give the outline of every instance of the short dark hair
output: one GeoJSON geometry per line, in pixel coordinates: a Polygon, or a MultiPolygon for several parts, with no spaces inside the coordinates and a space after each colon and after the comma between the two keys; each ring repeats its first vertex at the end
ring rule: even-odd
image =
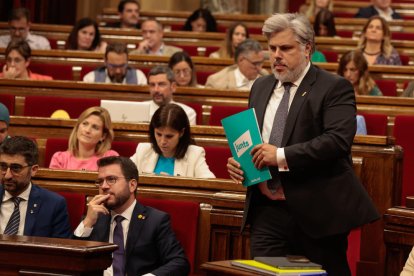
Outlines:
{"type": "Polygon", "coordinates": [[[175,77],[173,72],[171,68],[167,66],[163,65],[158,65],[151,68],[151,69],[148,74],[148,81],[150,76],[153,76],[161,74],[166,74],[168,81],[172,82],[171,83],[175,82],[175,77]]]}
{"type": "Polygon", "coordinates": [[[20,155],[24,156],[26,163],[31,166],[38,164],[38,148],[36,143],[32,139],[22,136],[14,136],[4,140],[0,147],[0,154],[15,155],[20,155]]]}
{"type": "Polygon", "coordinates": [[[121,13],[123,12],[126,4],[128,3],[132,3],[137,5],[139,10],[141,7],[139,1],[135,0],[121,0],[118,5],[118,12],[121,13]]]}
{"type": "Polygon", "coordinates": [[[76,23],[72,29],[70,33],[66,42],[66,49],[78,50],[78,34],[79,30],[84,28],[88,26],[93,26],[95,30],[95,36],[93,41],[89,50],[95,50],[101,42],[101,37],[98,25],[96,21],[90,18],[86,17],[79,20],[76,23]]]}
{"type": "Polygon", "coordinates": [[[26,18],[27,22],[30,22],[30,12],[28,9],[24,8],[16,8],[11,11],[9,15],[9,22],[13,20],[19,20],[23,18],[26,18]]]}
{"type": "Polygon", "coordinates": [[[121,54],[125,53],[128,57],[128,50],[127,46],[123,43],[118,42],[108,43],[105,53],[105,60],[107,57],[108,53],[113,52],[117,54],[121,54]]]}
{"type": "Polygon", "coordinates": [[[194,143],[191,137],[191,134],[189,120],[186,113],[180,106],[176,104],[170,103],[171,104],[162,105],[154,114],[151,120],[149,128],[150,141],[155,152],[162,156],[162,153],[156,141],[155,134],[155,128],[169,127],[175,130],[180,132],[184,129],[183,135],[179,139],[176,151],[174,156],[176,159],[180,159],[184,157],[190,144],[194,143]]]}
{"type": "Polygon", "coordinates": [[[250,53],[248,52],[253,52],[257,53],[262,51],[263,49],[261,45],[258,41],[251,39],[247,39],[245,40],[239,44],[235,51],[235,55],[234,56],[235,62],[237,62],[239,56],[245,54],[250,53]]]}
{"type": "Polygon", "coordinates": [[[5,57],[7,58],[11,51],[16,50],[19,54],[23,56],[26,61],[31,57],[31,49],[28,43],[23,39],[12,39],[9,43],[5,51],[5,57]]]}
{"type": "Polygon", "coordinates": [[[139,177],[139,175],[138,170],[134,162],[129,158],[121,156],[107,156],[109,157],[104,157],[98,160],[97,162],[98,168],[99,168],[115,164],[119,164],[120,165],[123,176],[128,180],[135,179],[138,183],[139,177]]]}
{"type": "Polygon", "coordinates": [[[217,24],[215,19],[210,10],[204,8],[200,8],[200,9],[195,10],[187,19],[182,29],[186,31],[192,31],[192,28],[191,23],[196,20],[200,18],[204,19],[206,23],[206,31],[209,32],[217,32],[217,24]]]}

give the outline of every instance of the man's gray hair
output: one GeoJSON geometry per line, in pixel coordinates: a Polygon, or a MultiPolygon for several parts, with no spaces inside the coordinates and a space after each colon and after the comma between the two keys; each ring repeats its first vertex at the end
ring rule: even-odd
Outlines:
{"type": "Polygon", "coordinates": [[[173,82],[175,82],[175,77],[173,71],[167,66],[161,65],[157,65],[150,70],[148,74],[148,80],[150,76],[153,76],[161,74],[166,74],[168,81],[173,82]]]}
{"type": "Polygon", "coordinates": [[[248,54],[249,52],[253,52],[257,53],[262,51],[263,49],[261,45],[258,41],[251,39],[247,39],[238,45],[235,51],[235,55],[234,58],[236,63],[237,61],[239,56],[244,54],[248,54]]]}
{"type": "Polygon", "coordinates": [[[295,35],[299,44],[305,45],[309,44],[311,47],[311,53],[313,53],[315,48],[314,36],[314,31],[307,17],[303,15],[299,14],[287,13],[276,13],[267,19],[264,23],[262,30],[264,35],[269,39],[273,33],[278,33],[283,31],[287,29],[291,29],[295,35]]]}

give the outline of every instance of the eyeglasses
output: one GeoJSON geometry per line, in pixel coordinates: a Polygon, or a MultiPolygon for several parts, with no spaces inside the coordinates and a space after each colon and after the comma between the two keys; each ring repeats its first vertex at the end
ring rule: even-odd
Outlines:
{"type": "Polygon", "coordinates": [[[183,76],[187,76],[191,75],[192,71],[192,69],[190,68],[187,68],[180,70],[181,69],[173,70],[174,75],[176,76],[180,76],[182,74],[183,76]]]}
{"type": "Polygon", "coordinates": [[[106,63],[106,67],[110,69],[123,69],[127,68],[128,64],[127,63],[123,64],[116,64],[106,63]]]}
{"type": "Polygon", "coordinates": [[[254,62],[245,56],[243,57],[250,63],[256,67],[260,67],[263,66],[264,60],[259,61],[255,62],[254,62]]]}
{"type": "Polygon", "coordinates": [[[95,181],[95,185],[99,187],[101,187],[105,181],[109,186],[110,186],[114,185],[117,181],[118,179],[122,178],[128,180],[130,180],[124,177],[110,176],[108,176],[104,178],[99,178],[96,180],[95,181]]]}
{"type": "Polygon", "coordinates": [[[15,175],[21,173],[22,170],[27,167],[31,167],[33,165],[25,165],[25,166],[18,164],[14,163],[10,164],[10,165],[4,162],[0,162],[0,170],[2,174],[6,174],[8,169],[10,168],[10,172],[15,175]]]}
{"type": "Polygon", "coordinates": [[[10,31],[13,33],[19,32],[20,33],[26,32],[26,28],[20,28],[10,27],[10,31]]]}
{"type": "Polygon", "coordinates": [[[17,57],[15,58],[7,57],[6,62],[7,63],[11,64],[11,63],[15,62],[13,63],[18,64],[24,61],[24,59],[18,58],[17,57]]]}

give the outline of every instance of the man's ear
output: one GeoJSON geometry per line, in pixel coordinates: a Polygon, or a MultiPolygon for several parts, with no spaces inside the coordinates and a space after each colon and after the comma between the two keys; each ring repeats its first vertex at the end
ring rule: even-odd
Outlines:
{"type": "Polygon", "coordinates": [[[130,179],[128,185],[129,183],[129,188],[131,193],[134,193],[136,191],[138,184],[137,180],[135,179],[130,179]]]}
{"type": "Polygon", "coordinates": [[[177,87],[177,84],[174,80],[171,84],[171,89],[173,93],[175,92],[177,87]]]}
{"type": "Polygon", "coordinates": [[[37,165],[32,165],[31,168],[31,177],[35,176],[39,168],[39,165],[35,164],[37,165]]]}

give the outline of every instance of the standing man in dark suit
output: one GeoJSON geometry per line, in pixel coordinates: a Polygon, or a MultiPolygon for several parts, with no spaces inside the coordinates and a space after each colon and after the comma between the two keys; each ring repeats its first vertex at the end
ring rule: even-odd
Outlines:
{"type": "MultiPolygon", "coordinates": [[[[242,230],[246,223],[250,224],[251,236],[251,257],[266,256],[305,255],[312,261],[323,265],[329,275],[350,275],[346,254],[347,248],[347,237],[351,229],[376,220],[379,216],[368,195],[352,170],[351,149],[356,129],[356,108],[353,87],[347,80],[313,66],[310,62],[310,57],[314,49],[314,32],[307,18],[296,14],[275,14],[265,21],[263,31],[267,37],[273,74],[260,78],[253,84],[249,100],[249,106],[255,108],[264,143],[253,148],[251,154],[256,167],[270,166],[273,179],[248,188],[242,230]]],[[[228,162],[228,170],[233,180],[240,183],[243,179],[243,168],[231,157],[228,162]]]]}
{"type": "Polygon", "coordinates": [[[371,5],[367,7],[360,8],[355,16],[355,18],[369,18],[375,15],[378,15],[384,18],[385,20],[390,21],[394,19],[402,19],[401,15],[396,12],[396,11],[392,9],[391,5],[392,1],[390,0],[373,0],[371,5]]]}
{"type": "Polygon", "coordinates": [[[31,179],[36,173],[38,169],[38,150],[36,145],[31,139],[20,136],[16,136],[5,140],[0,147],[0,196],[1,200],[0,213],[0,234],[16,235],[36,236],[60,238],[67,238],[71,236],[70,224],[65,199],[61,196],[31,183],[31,179]]]}
{"type": "Polygon", "coordinates": [[[98,178],[96,182],[100,193],[89,202],[87,214],[74,233],[75,237],[97,241],[113,242],[120,247],[113,253],[113,265],[105,271],[105,275],[155,275],[159,276],[166,275],[188,275],[190,267],[184,252],[171,227],[168,214],[153,208],[141,205],[136,199],[136,193],[138,181],[138,171],[134,163],[128,158],[116,156],[102,158],[98,162],[98,178]]]}

